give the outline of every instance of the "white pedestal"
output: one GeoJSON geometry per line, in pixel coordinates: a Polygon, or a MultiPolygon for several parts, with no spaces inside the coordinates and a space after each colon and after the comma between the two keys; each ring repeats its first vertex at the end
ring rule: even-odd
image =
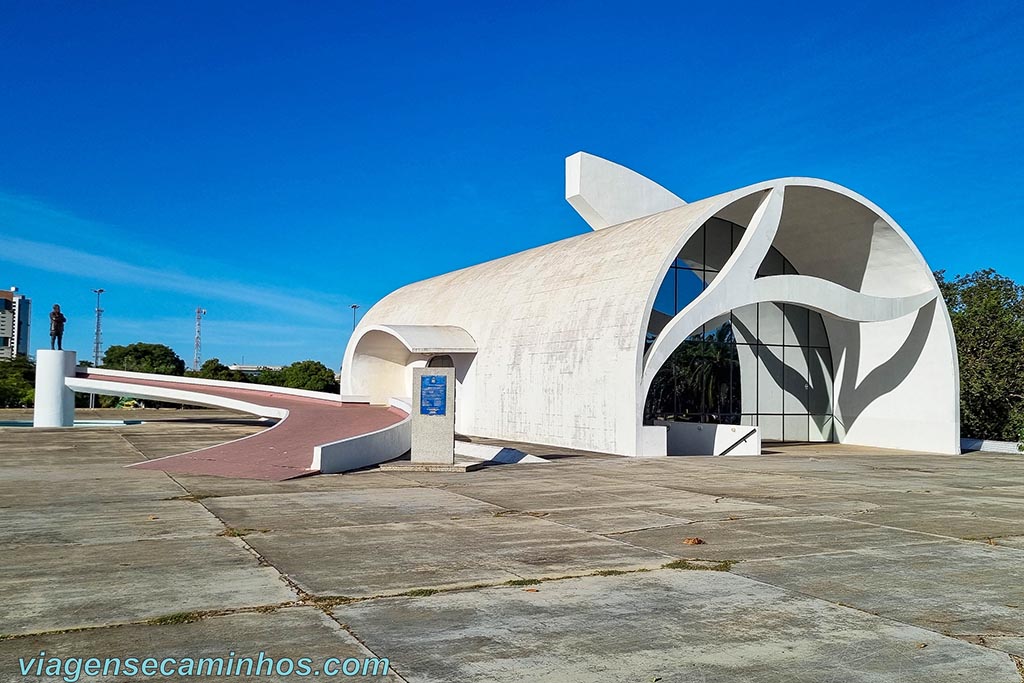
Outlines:
{"type": "Polygon", "coordinates": [[[74,423],[74,392],[66,387],[64,378],[75,376],[77,361],[76,351],[37,350],[36,356],[36,376],[33,427],[71,427],[74,423]]]}
{"type": "Polygon", "coordinates": [[[455,463],[454,446],[455,422],[455,368],[414,368],[413,373],[413,394],[411,444],[411,462],[416,463],[429,463],[451,466],[455,463]]]}

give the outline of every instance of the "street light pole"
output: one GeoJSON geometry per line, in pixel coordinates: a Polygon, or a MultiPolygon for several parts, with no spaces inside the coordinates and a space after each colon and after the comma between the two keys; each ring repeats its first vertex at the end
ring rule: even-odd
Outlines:
{"type": "MultiPolygon", "coordinates": [[[[99,366],[102,342],[101,325],[101,320],[103,311],[100,301],[101,294],[106,291],[102,288],[92,290],[96,295],[95,322],[95,329],[93,355],[94,368],[99,366]]],[[[91,410],[95,407],[96,394],[90,394],[89,406],[91,410]]]]}
{"type": "Polygon", "coordinates": [[[353,314],[353,326],[352,328],[354,333],[356,326],[356,311],[361,307],[357,304],[352,304],[351,306],[353,314]]]}

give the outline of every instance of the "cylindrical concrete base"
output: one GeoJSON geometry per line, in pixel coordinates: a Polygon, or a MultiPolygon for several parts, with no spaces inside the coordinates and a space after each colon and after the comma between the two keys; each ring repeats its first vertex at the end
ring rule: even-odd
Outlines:
{"type": "Polygon", "coordinates": [[[65,378],[75,376],[77,361],[75,351],[38,350],[36,356],[36,376],[33,427],[69,427],[74,425],[74,392],[66,387],[65,378]]]}

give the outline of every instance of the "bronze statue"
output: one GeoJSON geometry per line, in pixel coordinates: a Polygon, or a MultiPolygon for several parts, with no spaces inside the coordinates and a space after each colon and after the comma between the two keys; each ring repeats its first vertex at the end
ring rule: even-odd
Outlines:
{"type": "Polygon", "coordinates": [[[50,332],[51,350],[53,350],[56,342],[56,350],[62,350],[62,340],[66,318],[62,313],[58,304],[54,304],[53,309],[50,314],[50,332]]]}

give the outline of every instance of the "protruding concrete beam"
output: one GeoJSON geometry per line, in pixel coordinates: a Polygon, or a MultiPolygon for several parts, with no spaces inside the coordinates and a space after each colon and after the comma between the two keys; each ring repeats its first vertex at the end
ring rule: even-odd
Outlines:
{"type": "Polygon", "coordinates": [[[593,229],[597,230],[685,205],[683,200],[653,181],[621,165],[584,152],[578,152],[566,158],[566,200],[593,229]]]}

